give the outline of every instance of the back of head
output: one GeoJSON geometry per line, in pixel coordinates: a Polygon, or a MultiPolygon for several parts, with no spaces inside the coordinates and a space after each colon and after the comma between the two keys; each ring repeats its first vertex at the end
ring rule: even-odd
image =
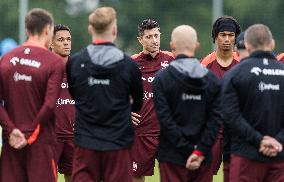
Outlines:
{"type": "Polygon", "coordinates": [[[252,49],[264,50],[268,50],[271,51],[274,47],[274,42],[272,34],[270,30],[266,25],[260,24],[255,24],[251,26],[245,31],[244,39],[246,44],[246,45],[252,49]]]}
{"type": "Polygon", "coordinates": [[[157,21],[150,19],[146,19],[142,21],[141,24],[138,25],[138,34],[141,38],[144,34],[145,29],[146,30],[150,30],[154,28],[156,28],[160,29],[159,23],[157,21]]]}
{"type": "Polygon", "coordinates": [[[236,47],[238,50],[247,49],[245,48],[244,39],[244,32],[239,33],[241,34],[236,38],[236,47]]]}
{"type": "Polygon", "coordinates": [[[213,43],[215,43],[215,40],[219,33],[220,32],[228,31],[229,32],[234,32],[236,37],[240,34],[241,30],[241,28],[238,22],[231,16],[220,16],[214,23],[212,29],[212,35],[213,43]]]}
{"type": "Polygon", "coordinates": [[[29,35],[40,35],[43,31],[44,28],[48,25],[54,26],[53,25],[53,17],[51,13],[46,10],[39,8],[34,8],[28,12],[25,18],[25,22],[26,30],[29,35]]]}
{"type": "Polygon", "coordinates": [[[198,43],[196,30],[192,27],[188,25],[180,25],[173,30],[171,36],[171,44],[174,45],[174,51],[178,52],[182,52],[187,51],[194,52],[196,47],[197,41],[198,43]]]}
{"type": "Polygon", "coordinates": [[[97,8],[94,12],[89,15],[89,23],[92,27],[96,34],[103,34],[109,30],[111,25],[115,22],[116,18],[116,11],[111,7],[99,7],[101,8],[97,8]]]}

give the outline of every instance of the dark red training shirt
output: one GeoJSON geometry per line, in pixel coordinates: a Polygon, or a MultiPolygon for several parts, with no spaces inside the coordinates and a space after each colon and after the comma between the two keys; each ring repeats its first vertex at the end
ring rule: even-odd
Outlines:
{"type": "Polygon", "coordinates": [[[223,78],[224,75],[226,71],[230,70],[232,67],[239,63],[239,58],[236,53],[233,53],[233,60],[231,64],[229,66],[225,67],[221,66],[218,62],[216,56],[216,52],[213,52],[201,60],[201,64],[202,64],[208,68],[211,71],[219,78],[223,78]]]}
{"type": "Polygon", "coordinates": [[[56,123],[56,128],[57,138],[61,141],[63,141],[68,140],[73,138],[74,125],[75,121],[75,102],[71,97],[68,88],[67,77],[65,72],[61,86],[61,90],[59,98],[56,101],[55,113],[56,123]]]}
{"type": "Polygon", "coordinates": [[[0,63],[0,99],[4,101],[4,107],[0,106],[0,124],[2,125],[4,133],[4,141],[7,140],[8,134],[15,128],[20,129],[25,135],[28,140],[32,134],[34,137],[34,132],[38,130],[39,134],[33,139],[42,142],[55,142],[54,107],[60,91],[60,84],[62,81],[64,70],[64,65],[62,59],[58,56],[44,48],[32,45],[24,44],[3,56],[0,63]]]}
{"type": "Polygon", "coordinates": [[[131,57],[137,62],[142,73],[143,88],[144,94],[143,101],[143,105],[139,113],[137,114],[141,115],[141,118],[139,118],[141,122],[138,126],[135,126],[136,130],[136,134],[139,136],[146,136],[144,135],[153,136],[157,136],[159,133],[160,129],[157,117],[154,109],[153,96],[152,87],[152,83],[155,77],[156,72],[168,66],[168,65],[173,59],[172,53],[165,51],[160,51],[156,56],[154,59],[150,54],[145,54],[142,52],[131,57]]]}

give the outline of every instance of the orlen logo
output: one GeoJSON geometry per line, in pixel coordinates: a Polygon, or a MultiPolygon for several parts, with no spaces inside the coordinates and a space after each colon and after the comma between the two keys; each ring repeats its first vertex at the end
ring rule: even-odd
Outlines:
{"type": "Polygon", "coordinates": [[[68,83],[63,83],[65,82],[61,83],[61,88],[68,88],[68,83]]]}
{"type": "Polygon", "coordinates": [[[155,77],[150,77],[146,78],[142,77],[143,82],[144,81],[148,81],[146,82],[152,83],[154,81],[155,77]]]}

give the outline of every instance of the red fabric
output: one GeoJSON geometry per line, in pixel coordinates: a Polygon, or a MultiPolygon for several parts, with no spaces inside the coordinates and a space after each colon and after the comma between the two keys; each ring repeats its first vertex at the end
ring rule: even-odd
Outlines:
{"type": "Polygon", "coordinates": [[[56,103],[55,112],[54,110],[55,115],[56,125],[56,131],[57,137],[59,141],[65,141],[72,140],[73,138],[75,119],[75,102],[70,95],[68,88],[68,84],[66,74],[64,74],[63,80],[61,84],[61,90],[60,95],[57,100],[56,103]]]}
{"type": "Polygon", "coordinates": [[[4,133],[4,141],[8,139],[10,128],[10,122],[24,133],[27,139],[30,137],[35,130],[39,122],[41,126],[37,140],[44,142],[55,142],[54,120],[53,119],[54,114],[53,110],[60,91],[60,83],[61,83],[64,71],[64,65],[62,60],[60,57],[49,51],[40,47],[34,46],[20,46],[2,57],[0,64],[0,82],[1,84],[0,95],[4,102],[4,108],[1,106],[0,118],[4,133]],[[8,116],[9,120],[1,120],[8,116]],[[3,108],[6,113],[3,112],[3,108]]]}
{"type": "Polygon", "coordinates": [[[284,63],[284,53],[282,53],[278,55],[277,58],[280,62],[284,63]]]}
{"type": "Polygon", "coordinates": [[[159,134],[160,129],[157,117],[154,109],[153,96],[152,87],[152,83],[155,77],[155,74],[160,70],[168,66],[168,65],[173,59],[172,53],[164,51],[160,51],[156,56],[154,59],[150,54],[145,54],[142,52],[138,54],[132,56],[132,58],[138,63],[141,73],[142,71],[142,76],[144,95],[144,100],[143,105],[139,113],[137,113],[141,115],[141,118],[139,118],[141,122],[138,126],[134,126],[136,130],[136,134],[139,136],[158,136],[159,134]]]}
{"type": "Polygon", "coordinates": [[[230,163],[227,161],[223,163],[223,174],[224,182],[230,182],[229,178],[230,172],[230,163]]]}
{"type": "Polygon", "coordinates": [[[72,176],[72,166],[74,151],[75,147],[73,141],[74,140],[67,140],[63,142],[62,141],[58,141],[56,147],[56,151],[57,157],[56,157],[58,165],[58,169],[59,173],[72,176]]]}
{"type": "Polygon", "coordinates": [[[231,156],[230,165],[230,182],[253,182],[251,181],[260,182],[283,182],[284,180],[284,160],[277,161],[271,162],[260,162],[253,160],[248,159],[243,157],[232,154],[231,156]]]}
{"type": "Polygon", "coordinates": [[[54,161],[55,157],[55,147],[52,145],[35,142],[33,145],[29,145],[24,148],[20,150],[13,149],[12,147],[7,144],[3,144],[0,160],[0,182],[16,182],[20,181],[39,182],[56,182],[56,178],[54,174],[54,166],[56,166],[56,162],[54,161]]]}
{"type": "Polygon", "coordinates": [[[192,153],[198,156],[204,156],[202,152],[198,150],[194,150],[192,153]]]}
{"type": "Polygon", "coordinates": [[[182,166],[170,163],[162,162],[160,162],[159,165],[160,172],[160,176],[161,182],[189,182],[193,181],[200,182],[212,182],[213,178],[213,176],[211,172],[207,170],[205,170],[204,166],[202,166],[197,170],[189,170],[182,166]]]}
{"type": "Polygon", "coordinates": [[[152,136],[135,136],[135,142],[131,148],[131,155],[133,163],[133,170],[134,176],[150,176],[154,175],[155,159],[157,155],[158,139],[159,141],[158,137],[152,136]]]}
{"type": "Polygon", "coordinates": [[[77,182],[102,182],[100,181],[109,182],[132,182],[133,179],[131,158],[128,149],[119,150],[115,151],[99,151],[86,149],[76,146],[75,149],[73,164],[73,168],[72,181],[77,182]]]}

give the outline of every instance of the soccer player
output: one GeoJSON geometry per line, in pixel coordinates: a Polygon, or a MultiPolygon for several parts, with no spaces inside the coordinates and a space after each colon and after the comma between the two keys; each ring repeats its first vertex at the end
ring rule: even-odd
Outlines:
{"type": "Polygon", "coordinates": [[[284,181],[284,153],[282,149],[284,142],[284,106],[284,93],[282,89],[284,88],[284,65],[278,61],[272,52],[275,45],[271,32],[267,26],[260,24],[256,24],[249,27],[245,32],[244,38],[246,48],[249,52],[250,56],[225,75],[224,80],[222,94],[223,114],[224,120],[232,132],[230,172],[230,182],[249,181],[277,182],[284,181]]]}
{"type": "Polygon", "coordinates": [[[28,36],[27,42],[3,56],[0,63],[0,96],[1,102],[5,104],[0,106],[0,123],[3,128],[3,144],[0,162],[0,182],[7,182],[25,181],[34,182],[55,182],[57,177],[55,149],[56,139],[55,128],[55,124],[53,116],[55,105],[60,92],[60,85],[62,81],[64,70],[64,65],[61,58],[48,50],[49,45],[53,34],[53,17],[47,10],[36,8],[29,11],[25,18],[25,25],[28,36]]]}
{"type": "Polygon", "coordinates": [[[116,11],[110,7],[100,7],[90,14],[88,30],[91,34],[94,42],[71,57],[67,64],[67,75],[70,93],[75,101],[76,113],[76,118],[74,135],[75,147],[72,176],[72,181],[77,182],[83,182],[87,181],[98,182],[102,180],[106,182],[120,181],[127,182],[131,182],[133,177],[132,166],[132,162],[129,149],[134,140],[134,131],[131,120],[131,111],[139,111],[143,102],[143,90],[141,78],[141,73],[138,66],[131,58],[126,55],[113,44],[117,36],[117,24],[116,11]]]}
{"type": "MultiPolygon", "coordinates": [[[[212,30],[212,37],[213,41],[216,45],[216,50],[201,60],[201,64],[205,65],[208,69],[212,71],[217,77],[221,79],[225,73],[227,71],[237,64],[238,64],[239,60],[238,54],[232,50],[234,50],[235,40],[241,32],[241,28],[239,24],[233,17],[229,16],[221,16],[214,22],[212,30]]],[[[216,176],[222,160],[222,150],[224,150],[223,155],[224,167],[224,178],[226,182],[229,171],[229,165],[227,165],[229,161],[229,153],[230,149],[229,142],[229,130],[227,129],[224,131],[223,127],[221,127],[216,139],[215,143],[212,149],[213,157],[211,164],[211,169],[216,176]],[[223,137],[224,139],[224,149],[223,149],[223,137]]]]}
{"type": "Polygon", "coordinates": [[[150,19],[145,19],[138,27],[138,42],[143,46],[143,51],[138,54],[133,55],[132,57],[139,65],[140,69],[142,73],[142,77],[144,93],[144,100],[142,108],[139,113],[132,113],[132,118],[135,128],[135,142],[131,149],[131,152],[133,160],[134,182],[142,182],[145,180],[145,176],[152,176],[154,173],[155,160],[157,153],[158,138],[160,129],[154,108],[153,100],[152,83],[155,77],[156,72],[168,66],[168,65],[173,58],[170,52],[160,50],[160,27],[158,23],[154,20],[150,19]]]}
{"type": "MultiPolygon", "coordinates": [[[[59,173],[64,174],[65,182],[71,182],[72,168],[73,155],[74,151],[73,134],[75,118],[75,108],[74,104],[75,104],[74,100],[72,99],[68,90],[68,86],[66,74],[65,72],[61,86],[61,90],[59,98],[57,99],[55,111],[56,128],[57,140],[57,151],[58,169],[59,173]]],[[[61,56],[65,64],[66,64],[69,58],[71,49],[71,34],[70,30],[67,26],[60,24],[54,26],[53,38],[50,47],[53,52],[61,56]]]]}
{"type": "Polygon", "coordinates": [[[214,143],[218,130],[221,125],[221,116],[220,97],[221,85],[220,80],[211,72],[200,64],[198,60],[194,56],[196,51],[199,46],[195,29],[187,25],[182,25],[175,28],[172,33],[170,46],[175,57],[174,61],[170,63],[169,67],[158,72],[153,83],[154,101],[158,118],[160,122],[161,130],[158,151],[158,158],[160,170],[161,182],[186,182],[190,181],[207,182],[211,182],[213,178],[213,173],[209,170],[205,170],[203,163],[204,159],[211,159],[211,147],[214,143]]]}
{"type": "Polygon", "coordinates": [[[236,39],[235,49],[240,60],[241,61],[245,58],[249,56],[249,53],[245,46],[244,41],[244,32],[241,32],[239,36],[236,39]]]}

